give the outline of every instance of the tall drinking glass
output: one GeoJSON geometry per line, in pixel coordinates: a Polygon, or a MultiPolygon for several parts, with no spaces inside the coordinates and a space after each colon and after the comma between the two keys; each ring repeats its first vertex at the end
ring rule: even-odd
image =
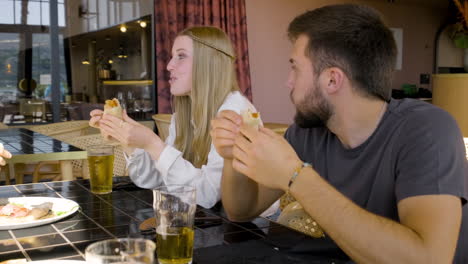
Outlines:
{"type": "Polygon", "coordinates": [[[160,264],[179,264],[192,263],[194,236],[194,217],[196,209],[196,192],[194,187],[181,185],[167,185],[169,186],[160,187],[154,190],[154,205],[156,224],[156,229],[157,257],[160,264]]]}
{"type": "Polygon", "coordinates": [[[153,264],[154,260],[155,244],[153,241],[141,238],[125,238],[121,239],[112,239],[96,242],[88,246],[85,251],[86,263],[97,264],[118,263],[125,264],[123,263],[142,264],[153,264]]]}
{"type": "Polygon", "coordinates": [[[87,151],[89,171],[90,177],[90,182],[91,192],[97,194],[106,194],[112,192],[112,185],[113,169],[114,159],[113,146],[107,145],[97,145],[88,147],[87,151]]]}

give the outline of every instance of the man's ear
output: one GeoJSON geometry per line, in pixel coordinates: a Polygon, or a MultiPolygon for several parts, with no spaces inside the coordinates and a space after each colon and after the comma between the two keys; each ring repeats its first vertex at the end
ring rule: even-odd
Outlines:
{"type": "Polygon", "coordinates": [[[326,69],[323,73],[325,90],[330,94],[336,93],[337,92],[342,88],[344,81],[346,77],[344,72],[339,68],[335,67],[333,67],[326,69]]]}

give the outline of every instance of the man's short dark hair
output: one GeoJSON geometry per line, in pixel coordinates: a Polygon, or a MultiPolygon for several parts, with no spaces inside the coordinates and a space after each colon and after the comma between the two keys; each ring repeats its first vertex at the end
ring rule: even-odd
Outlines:
{"type": "Polygon", "coordinates": [[[316,74],[320,73],[325,69],[331,67],[337,67],[344,71],[351,81],[363,95],[380,98],[386,101],[390,100],[391,94],[391,88],[397,53],[395,41],[392,32],[384,24],[377,11],[369,7],[361,5],[344,4],[342,5],[330,5],[309,11],[295,18],[290,24],[288,30],[288,37],[294,42],[301,34],[307,36],[309,40],[305,55],[311,59],[316,74]]]}

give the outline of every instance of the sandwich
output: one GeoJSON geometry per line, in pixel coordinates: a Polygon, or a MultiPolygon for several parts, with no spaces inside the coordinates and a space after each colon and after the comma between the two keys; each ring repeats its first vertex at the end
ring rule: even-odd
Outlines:
{"type": "MultiPolygon", "coordinates": [[[[104,110],[104,115],[108,114],[116,117],[120,119],[123,119],[123,110],[118,99],[114,98],[113,99],[105,101],[104,110]]],[[[110,142],[114,141],[110,135],[101,130],[101,134],[105,141],[110,142]]]]}
{"type": "Polygon", "coordinates": [[[107,100],[105,101],[104,110],[104,114],[109,114],[121,119],[124,117],[122,117],[123,113],[123,110],[118,99],[114,98],[111,100],[107,100]]]}
{"type": "Polygon", "coordinates": [[[249,109],[242,111],[241,114],[243,121],[243,123],[248,125],[249,126],[258,129],[261,125],[262,127],[262,122],[260,117],[260,113],[258,112],[254,112],[250,109],[249,109]]]}

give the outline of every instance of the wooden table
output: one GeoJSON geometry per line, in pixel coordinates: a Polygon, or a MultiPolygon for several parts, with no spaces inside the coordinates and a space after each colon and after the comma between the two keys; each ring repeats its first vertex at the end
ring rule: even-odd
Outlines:
{"type": "Polygon", "coordinates": [[[289,126],[288,124],[275,123],[267,122],[268,123],[264,123],[264,127],[268,128],[281,135],[284,135],[289,126]]]}
{"type": "Polygon", "coordinates": [[[0,130],[0,141],[4,146],[13,156],[11,159],[5,159],[9,168],[9,177],[7,174],[7,183],[15,174],[15,164],[22,163],[33,163],[45,161],[59,161],[63,180],[72,180],[73,178],[72,160],[81,159],[86,159],[87,156],[86,151],[45,135],[22,128],[12,128],[4,130],[0,130]]]}

